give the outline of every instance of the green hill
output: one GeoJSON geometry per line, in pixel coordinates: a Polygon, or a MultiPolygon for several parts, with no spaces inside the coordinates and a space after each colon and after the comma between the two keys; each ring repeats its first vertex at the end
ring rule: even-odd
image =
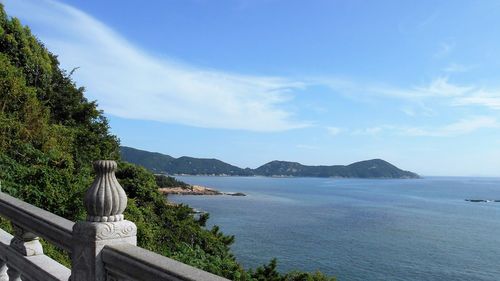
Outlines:
{"type": "Polygon", "coordinates": [[[128,147],[120,146],[120,152],[121,156],[126,155],[126,158],[121,157],[126,161],[142,166],[153,172],[159,173],[170,168],[171,161],[175,159],[171,156],[153,152],[149,153],[145,156],[144,151],[128,147]]]}
{"type": "Polygon", "coordinates": [[[374,159],[372,160],[362,161],[351,164],[347,166],[350,172],[357,177],[368,178],[418,178],[419,176],[415,173],[407,171],[402,170],[391,164],[383,160],[379,159],[374,159]]]}
{"type": "Polygon", "coordinates": [[[340,172],[346,170],[344,166],[307,166],[296,162],[280,161],[275,160],[261,166],[254,170],[256,174],[266,176],[292,176],[296,177],[300,176],[305,177],[331,177],[335,176],[342,177],[352,177],[349,173],[345,172],[340,172]],[[338,172],[334,172],[338,170],[338,172]]]}
{"type": "Polygon", "coordinates": [[[216,159],[209,159],[188,157],[186,156],[175,158],[171,156],[154,152],[150,152],[129,147],[121,146],[120,151],[122,158],[126,161],[142,166],[155,173],[179,174],[200,175],[252,175],[248,171],[221,161],[216,159]]]}
{"type": "Polygon", "coordinates": [[[407,171],[402,170],[383,160],[379,159],[374,159],[354,163],[346,166],[341,165],[325,166],[307,166],[295,162],[277,161],[273,161],[261,166],[254,170],[255,175],[272,176],[283,176],[306,177],[333,177],[356,178],[420,178],[417,174],[407,171]]]}
{"type": "Polygon", "coordinates": [[[368,160],[354,163],[346,166],[341,165],[325,166],[307,166],[296,162],[278,161],[273,161],[263,165],[255,169],[243,169],[216,159],[207,159],[188,157],[175,158],[168,155],[121,146],[120,151],[122,159],[129,162],[140,165],[156,173],[162,173],[174,175],[182,174],[193,175],[216,175],[249,176],[253,175],[266,176],[314,177],[334,177],[357,178],[419,178],[417,174],[407,171],[402,170],[391,164],[383,160],[379,159],[368,160]]]}
{"type": "Polygon", "coordinates": [[[193,174],[216,175],[250,175],[244,170],[240,168],[221,161],[216,159],[210,159],[196,158],[183,156],[172,161],[172,166],[170,170],[173,174],[193,174]]]}

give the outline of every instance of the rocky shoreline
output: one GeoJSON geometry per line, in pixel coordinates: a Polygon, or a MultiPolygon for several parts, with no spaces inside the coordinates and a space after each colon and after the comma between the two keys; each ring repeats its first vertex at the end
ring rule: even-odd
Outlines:
{"type": "Polygon", "coordinates": [[[232,193],[234,192],[221,192],[212,188],[207,187],[198,185],[191,185],[188,187],[174,187],[158,188],[159,192],[165,195],[173,194],[174,195],[219,195],[240,196],[247,196],[243,193],[239,192],[232,193]]]}

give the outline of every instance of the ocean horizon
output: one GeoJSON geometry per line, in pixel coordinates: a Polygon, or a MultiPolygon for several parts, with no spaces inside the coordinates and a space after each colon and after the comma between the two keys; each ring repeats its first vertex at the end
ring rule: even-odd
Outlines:
{"type": "Polygon", "coordinates": [[[168,196],[172,201],[187,204],[194,208],[211,213],[207,226],[218,225],[225,234],[235,235],[236,239],[232,249],[238,260],[247,267],[257,267],[277,257],[279,270],[284,272],[289,270],[320,271],[337,277],[341,280],[497,280],[500,270],[495,261],[500,253],[500,202],[468,202],[464,199],[500,200],[500,178],[490,177],[426,177],[419,179],[372,179],[243,177],[180,176],[176,178],[188,183],[207,186],[225,192],[244,192],[246,197],[218,196],[168,196]]]}

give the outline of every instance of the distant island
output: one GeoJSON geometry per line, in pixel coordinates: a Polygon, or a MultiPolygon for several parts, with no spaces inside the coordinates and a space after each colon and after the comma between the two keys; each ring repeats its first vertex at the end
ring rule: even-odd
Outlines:
{"type": "Polygon", "coordinates": [[[479,203],[488,203],[492,202],[496,203],[500,203],[500,200],[496,199],[495,200],[489,199],[466,199],[464,200],[468,202],[479,203]]]}
{"type": "Polygon", "coordinates": [[[357,162],[348,165],[316,166],[307,166],[296,162],[280,161],[272,161],[255,169],[245,168],[245,169],[229,164],[217,159],[210,159],[187,157],[185,156],[177,158],[167,155],[155,152],[146,151],[124,146],[120,146],[120,151],[122,159],[128,162],[143,166],[154,173],[174,175],[202,175],[225,176],[257,176],[280,177],[328,177],[351,178],[393,178],[402,179],[419,178],[418,174],[400,169],[386,161],[379,159],[375,159],[357,162]]]}

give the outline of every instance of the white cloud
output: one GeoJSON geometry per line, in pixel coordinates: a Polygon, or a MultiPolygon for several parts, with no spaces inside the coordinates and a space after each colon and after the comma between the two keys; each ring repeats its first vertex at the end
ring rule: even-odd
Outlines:
{"type": "Polygon", "coordinates": [[[486,116],[475,116],[468,118],[459,120],[459,121],[441,127],[435,128],[422,128],[418,127],[410,128],[403,128],[399,131],[404,135],[415,136],[448,137],[468,134],[481,129],[488,128],[498,128],[500,125],[496,119],[492,117],[486,116]]]}
{"type": "MultiPolygon", "coordinates": [[[[412,95],[404,91],[399,91],[398,96],[416,97],[420,97],[414,101],[428,100],[430,102],[435,103],[440,102],[445,105],[450,106],[481,106],[496,110],[500,110],[500,88],[490,87],[481,87],[474,85],[458,85],[449,83],[447,78],[436,78],[428,87],[417,87],[417,93],[412,95]]],[[[419,104],[427,110],[433,110],[421,103],[419,104]]]]}
{"type": "MultiPolygon", "coordinates": [[[[495,110],[500,110],[500,87],[492,87],[480,86],[473,84],[458,84],[450,82],[448,77],[436,77],[427,84],[407,87],[396,87],[389,85],[383,85],[372,83],[355,82],[348,79],[339,79],[334,77],[332,78],[324,78],[313,80],[306,80],[310,83],[327,86],[335,92],[343,95],[357,101],[370,102],[380,102],[381,98],[387,99],[398,100],[403,103],[399,106],[399,110],[406,115],[411,117],[422,116],[430,117],[439,115],[439,107],[444,108],[480,106],[495,110]]],[[[356,134],[366,134],[371,132],[357,130],[356,134]]]]}
{"type": "Polygon", "coordinates": [[[370,135],[372,136],[380,134],[384,129],[387,129],[387,126],[374,126],[376,127],[371,127],[362,129],[358,129],[354,131],[353,130],[353,135],[370,135]]]}
{"type": "MultiPolygon", "coordinates": [[[[463,85],[451,83],[447,77],[437,77],[427,84],[402,87],[377,83],[366,83],[343,77],[317,78],[312,77],[301,80],[276,77],[243,75],[198,67],[184,63],[151,55],[132,44],[102,23],[79,10],[58,2],[47,0],[40,1],[32,0],[19,1],[13,0],[3,0],[9,13],[22,18],[23,22],[35,23],[37,34],[60,59],[65,68],[80,67],[74,76],[78,82],[86,87],[88,96],[92,99],[97,99],[100,106],[106,113],[125,118],[149,120],[211,128],[239,129],[255,131],[278,131],[304,127],[311,123],[298,120],[289,108],[297,108],[298,102],[290,107],[295,91],[316,85],[328,87],[335,93],[346,95],[357,101],[377,101],[384,98],[404,101],[397,107],[410,116],[433,116],[435,105],[454,106],[481,106],[500,111],[500,89],[479,87],[475,85],[463,85]]],[[[435,129],[423,128],[403,128],[407,133],[415,135],[441,135],[440,130],[456,135],[460,131],[452,126],[435,129]]],[[[392,131],[392,127],[377,126],[369,128],[350,131],[353,135],[376,135],[385,130],[392,131]]],[[[444,71],[451,72],[465,71],[467,67],[451,63],[444,71]]],[[[454,43],[444,42],[441,46],[443,55],[452,52],[454,43]]],[[[335,127],[327,127],[329,135],[337,135],[345,130],[335,127]]],[[[486,119],[477,119],[477,124],[487,125],[486,119]]]]}
{"type": "Polygon", "coordinates": [[[373,92],[377,94],[394,97],[408,99],[442,98],[452,97],[457,96],[461,96],[466,94],[475,88],[471,86],[461,86],[450,83],[449,82],[447,77],[438,77],[431,81],[428,85],[424,86],[415,86],[408,89],[402,88],[392,88],[388,87],[382,88],[374,88],[373,92]]]}
{"type": "Polygon", "coordinates": [[[461,73],[469,71],[472,68],[470,67],[455,63],[451,63],[443,69],[443,71],[451,73],[461,73]]]}
{"type": "Polygon", "coordinates": [[[488,108],[496,110],[500,110],[500,90],[487,91],[483,90],[479,90],[468,96],[459,97],[453,100],[453,105],[458,106],[470,106],[472,105],[488,107],[488,108]]]}
{"type": "Polygon", "coordinates": [[[412,108],[408,107],[404,107],[400,109],[402,112],[409,116],[413,116],[412,117],[417,115],[416,111],[412,108]]]}
{"type": "Polygon", "coordinates": [[[106,113],[125,118],[149,120],[212,128],[240,129],[255,131],[282,131],[307,126],[306,122],[294,121],[292,112],[284,109],[287,103],[292,97],[292,91],[305,87],[305,83],[283,78],[242,75],[221,71],[205,69],[153,56],[136,47],[102,23],[81,11],[67,5],[53,1],[19,1],[9,0],[4,2],[9,13],[21,18],[24,22],[33,23],[42,30],[37,34],[44,42],[59,58],[65,68],[80,67],[74,76],[77,81],[85,86],[90,99],[97,99],[100,106],[106,113]]]}
{"type": "Polygon", "coordinates": [[[424,96],[438,97],[441,96],[447,97],[452,96],[459,96],[464,94],[468,92],[473,89],[473,87],[459,86],[452,84],[448,82],[448,78],[444,77],[440,77],[433,80],[429,86],[425,87],[417,87],[416,90],[424,96]]]}
{"type": "Polygon", "coordinates": [[[437,114],[436,113],[432,108],[428,106],[424,103],[420,101],[417,101],[409,105],[403,107],[399,109],[408,116],[413,117],[418,117],[422,116],[429,117],[434,116],[437,114]]]}
{"type": "Polygon", "coordinates": [[[422,137],[449,137],[469,134],[481,129],[494,128],[500,128],[500,124],[496,118],[488,116],[469,116],[469,117],[461,119],[457,121],[446,125],[430,127],[429,126],[421,127],[411,127],[403,126],[385,125],[377,126],[354,130],[352,135],[369,135],[373,136],[383,133],[394,135],[422,137]]]}
{"type": "Polygon", "coordinates": [[[335,136],[339,134],[340,132],[341,134],[342,129],[337,127],[331,127],[331,126],[326,128],[329,134],[333,136],[335,136]]]}
{"type": "Polygon", "coordinates": [[[395,87],[391,85],[383,85],[375,83],[369,83],[355,82],[348,79],[328,78],[324,78],[312,80],[308,80],[309,83],[314,83],[326,86],[337,92],[356,99],[361,100],[376,97],[380,97],[395,98],[414,101],[429,98],[444,98],[458,96],[462,96],[476,89],[474,86],[466,86],[450,83],[448,77],[435,77],[428,85],[411,86],[407,88],[401,87],[395,87]]]}

